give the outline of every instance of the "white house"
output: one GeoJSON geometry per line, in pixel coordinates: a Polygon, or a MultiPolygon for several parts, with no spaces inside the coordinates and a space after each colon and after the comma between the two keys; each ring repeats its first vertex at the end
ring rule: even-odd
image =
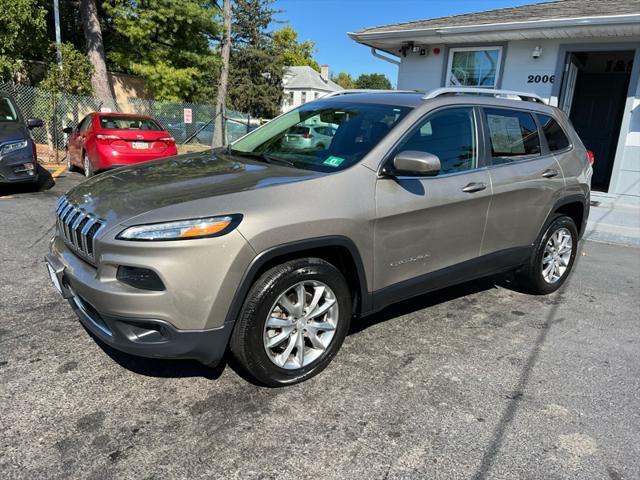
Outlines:
{"type": "Polygon", "coordinates": [[[341,87],[329,79],[329,69],[328,65],[322,65],[320,73],[308,66],[298,66],[288,67],[283,79],[284,91],[284,98],[282,110],[284,112],[308,102],[319,98],[333,91],[342,90],[341,87]]]}
{"type": "MultiPolygon", "coordinates": [[[[430,90],[442,86],[462,85],[533,92],[567,112],[584,143],[595,155],[593,189],[624,203],[640,204],[640,0],[566,0],[369,28],[348,35],[357,42],[371,47],[372,54],[398,65],[398,89],[430,90]]],[[[424,12],[428,16],[428,5],[425,1],[424,12]]]]}

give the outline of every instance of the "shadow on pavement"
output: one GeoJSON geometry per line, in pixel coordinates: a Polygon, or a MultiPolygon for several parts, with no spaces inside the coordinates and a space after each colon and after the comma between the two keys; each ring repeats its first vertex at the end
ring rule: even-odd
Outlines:
{"type": "Polygon", "coordinates": [[[476,293],[488,290],[500,286],[513,290],[517,290],[515,283],[510,274],[503,274],[479,279],[432,292],[397,303],[383,309],[375,314],[352,321],[349,335],[357,334],[374,325],[405,315],[476,293]]]}
{"type": "Polygon", "coordinates": [[[227,365],[226,356],[217,367],[209,367],[201,363],[194,360],[177,360],[148,358],[131,355],[115,349],[101,340],[83,326],[85,330],[93,339],[100,348],[112,359],[121,366],[126,369],[135,373],[146,376],[164,378],[176,378],[199,377],[215,380],[219,378],[227,365]]]}
{"type": "MultiPolygon", "coordinates": [[[[564,321],[564,317],[556,317],[562,301],[564,293],[572,278],[570,275],[563,285],[554,293],[549,295],[556,297],[541,329],[535,341],[513,391],[506,397],[509,399],[484,453],[478,469],[473,477],[473,480],[483,480],[487,478],[494,463],[500,452],[506,431],[513,423],[530,380],[531,374],[538,360],[542,346],[546,341],[552,327],[564,321]]],[[[578,247],[571,274],[573,274],[578,266],[582,244],[581,242],[578,247]]]]}

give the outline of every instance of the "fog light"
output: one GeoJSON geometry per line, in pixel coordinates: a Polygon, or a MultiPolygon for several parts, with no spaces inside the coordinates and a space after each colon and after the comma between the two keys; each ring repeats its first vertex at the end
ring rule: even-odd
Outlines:
{"type": "Polygon", "coordinates": [[[151,270],[145,268],[141,268],[124,266],[119,266],[118,268],[116,277],[119,281],[135,288],[154,291],[162,291],[166,289],[162,281],[156,273],[151,270]]]}
{"type": "Polygon", "coordinates": [[[34,175],[35,171],[35,167],[33,163],[26,163],[22,165],[15,168],[14,169],[14,173],[22,173],[26,172],[29,175],[34,175]]]}

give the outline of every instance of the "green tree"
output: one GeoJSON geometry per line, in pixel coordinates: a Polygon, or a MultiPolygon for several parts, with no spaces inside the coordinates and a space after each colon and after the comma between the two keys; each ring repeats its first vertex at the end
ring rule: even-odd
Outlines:
{"type": "Polygon", "coordinates": [[[7,0],[2,2],[0,9],[0,79],[10,79],[17,75],[25,75],[28,69],[23,60],[40,59],[46,51],[47,46],[46,35],[46,10],[40,4],[39,0],[7,0]]]}
{"type": "Polygon", "coordinates": [[[343,72],[339,72],[338,76],[332,76],[332,81],[336,83],[345,89],[351,89],[355,88],[355,84],[353,79],[349,73],[343,72]]]}
{"type": "Polygon", "coordinates": [[[385,75],[377,73],[371,74],[361,74],[355,81],[355,88],[360,89],[392,89],[391,83],[385,75]]]}
{"type": "Polygon", "coordinates": [[[48,66],[46,77],[41,83],[41,87],[56,93],[66,93],[74,95],[87,96],[92,95],[93,91],[91,83],[91,77],[93,68],[87,56],[79,51],[70,43],[61,43],[61,53],[62,63],[60,67],[57,62],[55,44],[51,44],[50,49],[50,56],[51,60],[48,66]]]}
{"type": "Polygon", "coordinates": [[[277,11],[272,8],[273,0],[236,0],[233,11],[233,36],[231,57],[229,91],[229,106],[233,109],[248,113],[253,116],[270,118],[280,113],[283,94],[282,81],[284,66],[280,59],[268,29],[277,11]]]}
{"type": "Polygon", "coordinates": [[[297,30],[290,26],[286,26],[281,29],[273,32],[273,43],[275,48],[279,53],[279,60],[286,66],[309,66],[319,72],[321,71],[320,64],[312,57],[317,51],[314,42],[308,40],[299,43],[297,30]]]}
{"type": "Polygon", "coordinates": [[[215,0],[110,0],[103,3],[106,24],[105,45],[108,60],[115,70],[138,75],[144,78],[151,93],[158,100],[210,101],[214,93],[219,63],[219,54],[215,47],[221,32],[219,6],[215,0]]]}

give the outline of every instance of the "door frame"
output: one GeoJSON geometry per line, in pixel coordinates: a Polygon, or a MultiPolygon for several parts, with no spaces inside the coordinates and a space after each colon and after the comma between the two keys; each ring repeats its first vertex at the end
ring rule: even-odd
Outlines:
{"type": "Polygon", "coordinates": [[[599,43],[559,44],[555,75],[556,79],[552,87],[551,100],[557,104],[561,96],[561,90],[564,83],[564,69],[568,54],[572,53],[587,52],[628,51],[633,52],[633,63],[620,130],[616,144],[616,149],[607,193],[615,193],[619,178],[625,149],[626,139],[630,127],[631,113],[635,97],[635,93],[640,75],[640,49],[637,42],[600,42],[599,43]]]}

